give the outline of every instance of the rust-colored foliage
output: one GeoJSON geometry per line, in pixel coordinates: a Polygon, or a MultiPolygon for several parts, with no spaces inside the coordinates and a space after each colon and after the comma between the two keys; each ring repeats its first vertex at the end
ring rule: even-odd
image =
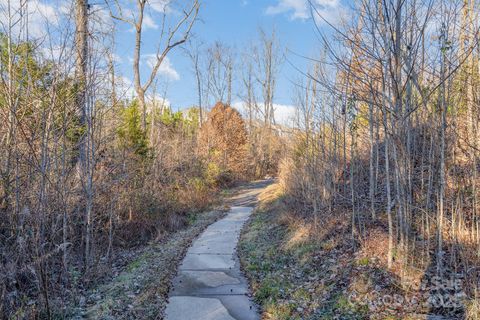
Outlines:
{"type": "Polygon", "coordinates": [[[202,127],[200,131],[199,144],[201,152],[209,160],[210,164],[216,167],[218,172],[218,176],[227,175],[231,175],[231,178],[237,179],[245,176],[248,166],[248,138],[244,120],[237,110],[220,102],[218,102],[210,112],[207,121],[202,127]]]}

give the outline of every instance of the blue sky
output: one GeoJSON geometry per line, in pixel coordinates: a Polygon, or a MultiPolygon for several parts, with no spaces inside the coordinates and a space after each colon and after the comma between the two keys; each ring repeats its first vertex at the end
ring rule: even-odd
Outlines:
{"type": "MultiPolygon", "coordinates": [[[[232,48],[238,58],[234,71],[234,82],[240,80],[241,65],[238,59],[248,46],[259,37],[259,27],[269,33],[274,27],[278,40],[286,59],[282,66],[278,75],[276,93],[274,101],[284,113],[291,113],[295,100],[294,83],[299,83],[304,76],[295,69],[306,70],[309,61],[301,56],[318,57],[322,49],[315,26],[310,17],[309,0],[200,0],[201,6],[199,20],[194,26],[193,33],[195,41],[204,43],[205,49],[217,40],[232,48]]],[[[61,44],[63,35],[73,32],[73,0],[28,0],[29,24],[29,37],[38,40],[53,59],[57,59],[60,51],[54,47],[61,44]]],[[[172,51],[162,65],[158,74],[160,87],[157,94],[166,92],[166,97],[174,109],[182,109],[194,105],[197,101],[195,80],[190,60],[182,49],[177,48],[172,51]]],[[[147,77],[150,71],[149,60],[156,51],[164,11],[168,21],[178,21],[180,9],[179,4],[190,0],[149,0],[144,20],[141,67],[143,77],[147,77]]],[[[129,97],[134,93],[131,83],[133,78],[132,65],[134,33],[130,25],[117,21],[115,39],[116,71],[124,80],[129,97]]],[[[311,0],[323,17],[334,23],[349,10],[347,5],[352,0],[311,0]]],[[[107,30],[112,20],[104,0],[88,0],[92,7],[92,29],[107,30]]],[[[5,15],[8,3],[17,15],[20,11],[20,0],[0,0],[0,32],[6,30],[5,15]]],[[[131,17],[135,9],[135,0],[117,0],[123,5],[123,15],[131,17]]],[[[237,96],[233,96],[232,101],[238,104],[241,99],[237,96]]],[[[324,23],[320,26],[327,34],[329,28],[324,23]]],[[[234,86],[234,94],[239,93],[238,86],[234,86]]],[[[72,57],[64,54],[67,60],[72,57]]],[[[71,47],[70,55],[74,54],[71,47]]]]}
{"type": "MultiPolygon", "coordinates": [[[[301,55],[314,56],[319,52],[321,47],[308,9],[307,0],[203,0],[198,20],[193,31],[195,40],[204,43],[204,48],[218,40],[234,49],[239,59],[241,53],[250,43],[258,38],[258,29],[262,28],[269,33],[275,27],[278,40],[286,53],[286,60],[281,67],[278,80],[275,103],[282,105],[292,105],[294,101],[294,91],[292,82],[298,82],[302,75],[294,68],[305,69],[309,61],[293,53],[301,55]]],[[[167,98],[174,109],[181,109],[195,104],[197,100],[195,81],[190,60],[180,48],[171,52],[167,61],[158,76],[161,82],[167,81],[167,98]]],[[[117,37],[117,46],[116,53],[119,58],[117,64],[122,74],[127,78],[132,78],[131,63],[131,58],[133,54],[133,33],[128,26],[120,26],[117,37]]],[[[155,52],[159,30],[158,25],[162,22],[155,19],[162,17],[157,11],[149,10],[151,18],[145,31],[142,52],[145,58],[155,52]]],[[[316,0],[326,18],[334,20],[338,19],[338,13],[345,8],[339,0],[316,0]]],[[[148,65],[144,64],[143,69],[144,74],[149,72],[148,65]]],[[[236,70],[242,66],[237,62],[236,70]]],[[[238,101],[239,97],[233,97],[233,101],[238,101]]]]}

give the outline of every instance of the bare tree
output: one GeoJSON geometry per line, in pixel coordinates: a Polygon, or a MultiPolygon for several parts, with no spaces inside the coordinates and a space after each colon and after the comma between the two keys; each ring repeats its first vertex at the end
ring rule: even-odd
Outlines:
{"type": "Polygon", "coordinates": [[[264,30],[260,30],[260,39],[259,46],[254,49],[254,59],[256,62],[256,80],[260,84],[263,100],[263,114],[265,126],[270,128],[275,122],[274,115],[274,106],[273,104],[278,73],[283,60],[283,56],[276,37],[275,30],[272,31],[271,35],[267,35],[264,30]]]}
{"type": "Polygon", "coordinates": [[[202,98],[204,89],[203,86],[203,82],[204,74],[202,73],[201,58],[201,44],[195,43],[196,44],[191,44],[190,48],[186,49],[187,54],[191,61],[196,81],[197,90],[197,94],[199,114],[199,120],[201,126],[204,120],[204,109],[202,103],[202,98]]]}
{"type": "Polygon", "coordinates": [[[263,127],[259,139],[258,147],[262,149],[259,151],[260,175],[264,175],[271,170],[273,161],[272,138],[275,134],[273,127],[275,124],[275,113],[274,100],[278,73],[283,60],[283,55],[274,31],[269,35],[262,30],[259,31],[260,37],[259,44],[253,48],[254,72],[255,80],[260,89],[263,100],[263,107],[260,113],[263,121],[263,127]]]}
{"type": "Polygon", "coordinates": [[[208,88],[209,92],[213,97],[215,101],[213,102],[221,102],[225,101],[227,106],[231,104],[232,94],[233,75],[234,57],[231,48],[217,41],[207,50],[207,66],[208,88]]]}
{"type": "Polygon", "coordinates": [[[87,99],[88,75],[88,11],[89,5],[87,0],[77,0],[75,4],[75,15],[76,27],[75,36],[76,64],[75,71],[77,82],[76,109],[76,113],[81,134],[78,143],[78,160],[79,182],[85,197],[85,211],[84,215],[85,233],[84,263],[85,269],[88,269],[91,243],[91,223],[92,203],[91,199],[92,187],[89,172],[89,167],[90,159],[87,159],[89,146],[89,136],[90,122],[87,118],[89,112],[87,99]]]}
{"type": "MultiPolygon", "coordinates": [[[[159,37],[158,49],[155,54],[155,61],[152,66],[150,74],[146,76],[146,80],[142,81],[142,77],[140,69],[140,63],[142,52],[142,40],[146,7],[149,5],[147,0],[136,0],[136,13],[132,17],[128,17],[122,13],[121,5],[118,0],[114,0],[114,4],[110,6],[111,10],[111,14],[113,18],[127,23],[133,27],[135,31],[135,42],[133,62],[134,81],[134,85],[138,100],[143,113],[142,120],[142,124],[143,130],[146,130],[147,122],[147,115],[145,95],[151,86],[157,76],[160,67],[170,51],[186,42],[190,35],[193,26],[197,20],[200,6],[199,0],[193,0],[183,9],[181,18],[177,21],[170,24],[167,20],[167,11],[165,7],[164,9],[159,37]]],[[[165,6],[170,4],[166,2],[165,6]]]]}

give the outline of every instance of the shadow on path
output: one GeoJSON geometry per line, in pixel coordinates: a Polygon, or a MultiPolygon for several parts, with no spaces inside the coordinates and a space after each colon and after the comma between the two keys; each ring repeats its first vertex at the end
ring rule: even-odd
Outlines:
{"type": "Polygon", "coordinates": [[[273,179],[269,179],[265,180],[261,180],[252,182],[240,187],[240,191],[238,193],[226,200],[226,204],[233,206],[237,206],[254,207],[258,201],[257,197],[263,190],[265,188],[271,184],[276,180],[273,179]]]}

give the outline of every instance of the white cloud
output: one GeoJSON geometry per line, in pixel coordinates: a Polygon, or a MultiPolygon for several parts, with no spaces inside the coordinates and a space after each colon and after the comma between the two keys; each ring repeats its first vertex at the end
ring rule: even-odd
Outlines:
{"type": "Polygon", "coordinates": [[[167,76],[171,79],[176,81],[179,80],[180,80],[180,76],[176,70],[174,68],[167,56],[164,61],[162,63],[159,69],[159,73],[167,76]]]}
{"type": "Polygon", "coordinates": [[[170,4],[170,0],[151,0],[149,3],[152,9],[157,12],[162,13],[167,13],[171,11],[170,4]]]}
{"type": "Polygon", "coordinates": [[[278,4],[274,5],[275,6],[270,6],[266,9],[266,13],[270,15],[274,15],[286,13],[288,12],[292,12],[291,19],[306,19],[309,17],[308,4],[308,0],[278,0],[278,4]]]}
{"type": "Polygon", "coordinates": [[[280,124],[287,125],[291,124],[295,119],[296,113],[297,108],[296,107],[292,105],[274,104],[274,109],[275,109],[274,113],[276,122],[280,124]]]}
{"type": "Polygon", "coordinates": [[[163,96],[158,93],[154,94],[156,95],[151,94],[147,94],[147,97],[150,103],[156,103],[154,104],[158,107],[165,107],[169,108],[171,107],[171,103],[169,99],[163,96]]]}
{"type": "Polygon", "coordinates": [[[176,70],[174,68],[167,56],[159,68],[159,73],[167,76],[171,79],[176,81],[179,80],[180,80],[180,76],[176,70]]]}
{"type": "MultiPolygon", "coordinates": [[[[124,62],[124,59],[120,56],[114,53],[112,55],[113,60],[115,63],[119,63],[119,64],[124,62]]],[[[132,58],[131,60],[133,60],[132,58]]]]}
{"type": "MultiPolygon", "coordinates": [[[[277,124],[288,126],[292,125],[295,119],[296,113],[297,108],[295,106],[291,105],[278,104],[274,104],[274,117],[277,124]]],[[[246,105],[244,101],[236,101],[231,105],[241,113],[244,117],[247,116],[247,110],[246,105]]],[[[263,109],[263,103],[260,103],[258,108],[263,109]]]]}
{"type": "MultiPolygon", "coordinates": [[[[134,83],[130,78],[123,76],[116,76],[115,83],[116,83],[117,93],[120,98],[130,100],[135,99],[137,95],[134,88],[134,83]]],[[[165,96],[156,91],[155,95],[151,90],[146,92],[147,106],[147,112],[150,112],[154,103],[157,108],[163,107],[161,106],[171,108],[171,101],[165,96]]]]}
{"type": "Polygon", "coordinates": [[[1,27],[0,32],[5,32],[9,29],[8,22],[8,7],[10,4],[10,15],[12,24],[15,24],[12,31],[16,36],[20,36],[20,33],[26,31],[20,29],[24,23],[20,22],[23,13],[24,21],[27,21],[25,18],[28,17],[28,32],[30,37],[39,38],[47,36],[46,28],[47,24],[58,26],[60,22],[59,7],[51,3],[48,4],[42,1],[38,0],[23,1],[17,0],[0,0],[0,25],[1,27]]]}
{"type": "MultiPolygon", "coordinates": [[[[118,91],[119,96],[125,99],[132,99],[137,96],[136,91],[135,93],[134,85],[133,81],[129,78],[124,76],[117,76],[115,80],[118,91]]],[[[150,91],[146,93],[146,97],[150,103],[156,102],[158,106],[165,106],[170,107],[171,103],[169,99],[157,92],[154,96],[150,91]]]]}
{"type": "Polygon", "coordinates": [[[55,61],[59,61],[68,58],[65,56],[72,54],[71,48],[69,47],[62,46],[58,45],[53,45],[51,46],[45,46],[41,48],[40,49],[43,55],[48,59],[55,61]]]}
{"type": "Polygon", "coordinates": [[[62,2],[58,7],[58,9],[62,14],[67,15],[71,14],[73,11],[73,2],[62,2]]]}
{"type": "MultiPolygon", "coordinates": [[[[156,21],[148,12],[144,12],[143,19],[143,24],[142,26],[144,30],[147,30],[152,29],[156,30],[160,27],[159,26],[156,21]]],[[[127,6],[130,3],[126,2],[126,6],[122,8],[121,15],[126,18],[133,21],[136,21],[138,17],[138,13],[136,9],[131,7],[127,6]]],[[[134,31],[135,33],[135,29],[133,26],[129,31],[133,33],[134,31]]]]}
{"type": "Polygon", "coordinates": [[[136,93],[135,93],[133,81],[129,78],[124,76],[117,76],[115,80],[118,91],[119,96],[123,98],[130,99],[136,96],[136,93]]]}
{"type": "MultiPolygon", "coordinates": [[[[310,3],[309,0],[277,0],[278,4],[266,8],[266,13],[270,15],[285,14],[289,14],[292,20],[298,19],[305,20],[311,17],[310,3]]],[[[339,19],[340,15],[345,11],[339,0],[312,0],[311,3],[316,7],[313,11],[313,15],[316,16],[320,15],[321,17],[316,17],[316,21],[320,22],[324,19],[331,23],[336,23],[339,19]]]]}
{"type": "MultiPolygon", "coordinates": [[[[160,66],[158,70],[158,73],[167,77],[168,79],[176,81],[180,80],[180,76],[178,72],[174,69],[173,65],[167,56],[165,58],[160,66]]],[[[156,55],[154,54],[144,55],[147,65],[151,68],[153,68],[156,63],[157,59],[156,55]]]]}
{"type": "Polygon", "coordinates": [[[150,15],[144,15],[143,21],[143,25],[144,29],[155,29],[155,30],[159,28],[158,24],[155,21],[150,15]]]}
{"type": "Polygon", "coordinates": [[[107,33],[112,31],[114,26],[113,21],[108,10],[100,5],[96,4],[92,4],[89,10],[90,24],[89,28],[93,31],[99,31],[107,33]]]}

